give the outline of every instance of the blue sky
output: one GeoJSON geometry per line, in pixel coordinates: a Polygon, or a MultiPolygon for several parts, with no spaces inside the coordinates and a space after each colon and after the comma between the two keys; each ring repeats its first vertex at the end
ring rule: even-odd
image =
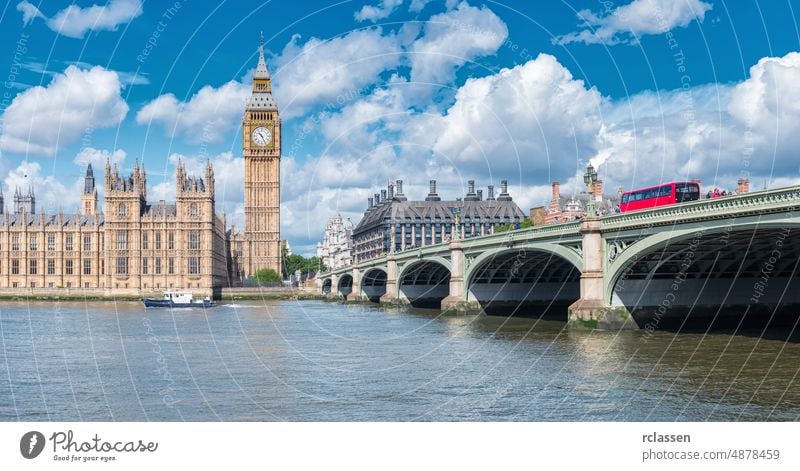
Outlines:
{"type": "Polygon", "coordinates": [[[196,172],[210,158],[217,173],[217,210],[242,225],[242,178],[240,124],[251,71],[256,65],[259,32],[264,32],[276,95],[283,117],[282,233],[299,252],[310,254],[324,227],[324,220],[337,211],[357,222],[368,198],[390,180],[403,179],[406,195],[423,198],[429,179],[438,178],[441,195],[456,197],[473,178],[481,188],[507,178],[512,194],[523,209],[548,203],[551,181],[560,180],[564,192],[580,191],[580,172],[590,160],[597,166],[607,188],[630,188],[679,179],[700,178],[706,186],[734,189],[738,178],[749,177],[754,188],[800,183],[800,106],[800,32],[791,2],[725,2],[718,0],[529,1],[417,0],[220,2],[141,2],[137,0],[46,2],[16,0],[0,5],[0,70],[3,83],[0,99],[0,172],[7,205],[15,186],[34,184],[42,209],[74,211],[79,201],[79,179],[88,161],[101,166],[108,157],[127,170],[138,158],[148,168],[149,200],[172,198],[175,161],[182,157],[196,172]]]}

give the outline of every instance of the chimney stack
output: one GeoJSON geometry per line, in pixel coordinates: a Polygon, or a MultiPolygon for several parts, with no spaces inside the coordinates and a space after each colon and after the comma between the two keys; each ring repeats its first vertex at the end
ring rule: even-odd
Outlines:
{"type": "Polygon", "coordinates": [[[385,190],[381,190],[381,201],[386,202],[387,200],[387,190],[383,189],[385,190]]]}
{"type": "Polygon", "coordinates": [[[508,184],[507,180],[502,180],[501,183],[501,192],[498,198],[499,201],[512,201],[511,197],[508,193],[508,184]]]}
{"type": "Polygon", "coordinates": [[[477,201],[478,199],[477,195],[475,192],[475,181],[473,180],[469,180],[468,183],[468,191],[464,199],[466,201],[477,201]]]}
{"type": "Polygon", "coordinates": [[[370,209],[374,206],[374,202],[373,197],[369,197],[368,200],[368,209],[370,209]]]}
{"type": "Polygon", "coordinates": [[[381,203],[380,194],[376,193],[375,193],[374,196],[374,201],[376,206],[381,203]]]}
{"type": "Polygon", "coordinates": [[[494,187],[493,185],[489,185],[488,188],[488,193],[487,200],[493,200],[495,199],[494,194],[494,187]]]}
{"type": "Polygon", "coordinates": [[[482,201],[483,199],[483,190],[477,190],[477,195],[478,201],[482,201]]]}
{"type": "Polygon", "coordinates": [[[388,199],[391,200],[394,198],[394,186],[393,184],[389,184],[388,187],[388,199]]]}
{"type": "Polygon", "coordinates": [[[602,201],[603,195],[603,181],[598,179],[595,183],[594,188],[594,196],[596,201],[598,202],[602,201]]]}
{"type": "Polygon", "coordinates": [[[436,180],[430,180],[429,183],[429,193],[425,199],[427,201],[440,201],[440,198],[436,192],[436,180]]]}
{"type": "Polygon", "coordinates": [[[396,180],[395,187],[396,191],[394,195],[394,199],[400,201],[407,201],[407,199],[403,193],[403,180],[396,180]]]}
{"type": "Polygon", "coordinates": [[[749,179],[744,179],[740,178],[737,182],[737,188],[736,192],[737,194],[741,194],[748,193],[749,191],[749,179]]]}
{"type": "Polygon", "coordinates": [[[555,181],[551,183],[552,191],[551,189],[552,200],[558,202],[560,198],[560,182],[556,181],[555,181]]]}

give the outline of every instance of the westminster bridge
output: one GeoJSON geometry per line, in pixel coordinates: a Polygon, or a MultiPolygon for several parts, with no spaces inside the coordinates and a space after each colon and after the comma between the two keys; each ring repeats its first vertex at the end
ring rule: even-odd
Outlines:
{"type": "Polygon", "coordinates": [[[703,325],[785,324],[794,325],[800,317],[800,283],[797,278],[800,253],[800,186],[723,197],[501,233],[427,246],[391,254],[321,275],[323,293],[353,301],[366,301],[417,306],[468,313],[479,312],[545,316],[566,320],[570,328],[625,329],[681,328],[700,321],[703,325]]]}

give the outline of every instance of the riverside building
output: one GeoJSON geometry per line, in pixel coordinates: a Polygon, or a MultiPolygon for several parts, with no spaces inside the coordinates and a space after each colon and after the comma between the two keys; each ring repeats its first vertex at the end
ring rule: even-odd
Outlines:
{"type": "MultiPolygon", "coordinates": [[[[178,164],[176,175],[176,201],[147,202],[147,182],[145,169],[136,162],[130,175],[120,175],[117,167],[107,162],[105,167],[103,212],[99,211],[95,178],[91,163],[86,170],[80,211],[74,214],[36,212],[34,189],[29,188],[28,194],[15,191],[12,214],[5,210],[0,227],[0,288],[71,288],[94,289],[121,294],[136,294],[143,290],[182,288],[208,293],[226,284],[224,219],[214,213],[214,173],[210,163],[206,165],[204,177],[188,176],[182,163],[178,164]]],[[[6,207],[0,194],[0,206],[6,207]]]]}
{"type": "Polygon", "coordinates": [[[411,201],[403,193],[403,181],[399,180],[368,199],[368,207],[361,220],[353,231],[353,263],[369,260],[386,254],[449,241],[455,236],[461,239],[492,234],[498,225],[521,223],[526,218],[508,192],[507,180],[502,181],[499,195],[495,197],[493,186],[489,186],[484,200],[483,190],[476,190],[474,181],[470,180],[465,197],[454,200],[442,200],[437,193],[435,180],[430,181],[428,194],[424,200],[411,201]]]}
{"type": "Polygon", "coordinates": [[[317,257],[321,259],[325,267],[331,270],[342,268],[351,265],[352,261],[352,241],[353,227],[349,220],[345,222],[342,218],[341,214],[338,213],[328,220],[323,238],[323,241],[319,242],[316,249],[317,257]]]}

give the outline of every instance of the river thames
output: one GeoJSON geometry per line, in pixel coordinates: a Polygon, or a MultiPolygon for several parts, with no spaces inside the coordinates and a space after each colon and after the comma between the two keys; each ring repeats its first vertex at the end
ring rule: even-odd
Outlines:
{"type": "Polygon", "coordinates": [[[439,312],[308,301],[256,301],[222,305],[211,309],[144,309],[140,303],[0,303],[0,421],[548,421],[797,420],[800,413],[800,344],[784,332],[688,333],[630,331],[618,332],[567,332],[564,323],[532,319],[482,316],[441,316],[439,312]]]}

